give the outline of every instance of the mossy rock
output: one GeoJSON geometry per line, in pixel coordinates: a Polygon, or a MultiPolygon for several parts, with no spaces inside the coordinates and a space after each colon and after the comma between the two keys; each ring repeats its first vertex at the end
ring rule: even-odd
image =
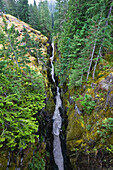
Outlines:
{"type": "Polygon", "coordinates": [[[73,150],[76,146],[80,145],[83,141],[82,137],[83,137],[84,130],[82,126],[82,124],[79,120],[73,119],[75,120],[70,121],[68,127],[69,128],[67,132],[67,139],[66,137],[67,143],[67,147],[70,149],[68,150],[73,150]]]}
{"type": "MultiPolygon", "coordinates": [[[[7,169],[8,157],[8,152],[6,148],[1,148],[0,151],[0,170],[6,170],[7,169]],[[5,149],[6,149],[6,150],[5,151],[5,149]]],[[[17,166],[15,162],[14,161],[14,157],[18,156],[16,155],[15,155],[11,153],[10,154],[10,165],[9,170],[15,170],[15,169],[17,166]]]]}
{"type": "MultiPolygon", "coordinates": [[[[69,100],[70,89],[65,93],[63,97],[65,101],[64,103],[66,104],[66,108],[68,108],[67,114],[68,116],[67,139],[66,137],[67,142],[67,146],[69,153],[71,162],[74,166],[75,168],[75,157],[71,158],[71,153],[76,153],[76,148],[80,152],[84,152],[88,151],[90,153],[94,153],[95,151],[103,148],[104,149],[108,147],[109,145],[113,145],[113,135],[109,132],[105,135],[109,135],[109,140],[107,137],[99,135],[98,130],[102,131],[101,130],[103,121],[110,117],[113,118],[113,101],[112,103],[113,95],[113,78],[112,74],[113,70],[111,69],[107,69],[106,71],[102,70],[101,72],[100,70],[96,80],[90,83],[86,84],[84,90],[80,90],[77,86],[76,93],[76,94],[80,94],[81,96],[85,96],[85,94],[87,94],[91,96],[91,100],[94,101],[96,105],[94,107],[91,111],[90,113],[85,112],[82,105],[81,104],[81,100],[76,100],[78,101],[73,104],[71,104],[67,101],[65,100],[69,100]],[[81,112],[81,115],[76,115],[75,112],[75,104],[76,103],[81,112]],[[105,83],[106,87],[103,87],[105,83]]],[[[71,94],[73,96],[74,94],[75,93],[71,94]]]]}
{"type": "Polygon", "coordinates": [[[5,170],[7,168],[7,164],[8,160],[7,152],[3,152],[0,150],[1,151],[0,156],[0,170],[5,170]]]}

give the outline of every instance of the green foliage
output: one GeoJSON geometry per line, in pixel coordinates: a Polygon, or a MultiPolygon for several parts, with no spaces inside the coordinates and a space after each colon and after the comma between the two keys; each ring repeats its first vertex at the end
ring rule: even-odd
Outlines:
{"type": "Polygon", "coordinates": [[[113,155],[113,145],[110,144],[110,146],[106,148],[107,151],[112,153],[113,155]]]}
{"type": "Polygon", "coordinates": [[[55,33],[58,37],[57,45],[59,50],[60,54],[58,66],[56,69],[58,75],[59,75],[60,79],[62,82],[67,84],[69,88],[74,88],[72,87],[80,86],[85,79],[86,79],[86,75],[88,75],[93,67],[94,65],[93,80],[94,78],[95,70],[98,63],[99,59],[101,59],[105,52],[105,49],[109,49],[112,50],[113,48],[112,44],[113,40],[112,35],[112,13],[110,12],[112,4],[110,2],[102,0],[103,1],[95,1],[95,5],[93,0],[86,2],[79,0],[69,0],[68,2],[64,1],[60,0],[57,0],[56,5],[56,12],[55,23],[54,30],[55,28],[55,33]],[[63,14],[62,11],[65,10],[65,17],[62,18],[63,14]],[[66,6],[65,8],[67,2],[68,4],[66,9],[66,6]],[[95,43],[95,48],[94,46],[95,43]]]}
{"type": "Polygon", "coordinates": [[[102,123],[97,122],[97,127],[98,125],[97,130],[98,128],[97,132],[101,138],[101,142],[103,143],[107,142],[105,141],[108,137],[109,138],[113,131],[113,118],[111,117],[108,118],[102,121],[102,123]]]}
{"type": "Polygon", "coordinates": [[[16,9],[17,11],[16,5],[16,1],[15,0],[11,0],[3,1],[5,0],[0,0],[0,10],[1,8],[2,12],[9,13],[12,15],[16,16],[17,18],[17,12],[16,9]]]}
{"type": "MultiPolygon", "coordinates": [[[[35,37],[34,36],[30,37],[26,29],[24,27],[23,31],[23,35],[22,42],[20,42],[25,44],[24,47],[25,48],[26,46],[28,53],[29,51],[30,55],[34,56],[37,60],[38,64],[39,62],[39,60],[43,62],[44,64],[44,61],[41,49],[40,50],[40,45],[39,41],[34,41],[35,37]]],[[[21,47],[22,50],[23,48],[23,46],[19,46],[21,47]]]]}
{"type": "Polygon", "coordinates": [[[91,127],[90,123],[89,125],[86,126],[86,128],[89,132],[91,128],[91,127]]]}
{"type": "Polygon", "coordinates": [[[42,33],[48,37],[50,37],[50,36],[52,29],[52,22],[50,12],[48,8],[48,2],[45,0],[46,1],[41,2],[43,1],[39,2],[38,8],[35,1],[33,2],[35,2],[34,5],[30,5],[29,8],[29,24],[34,28],[40,31],[42,32],[40,33],[42,33]]]}
{"type": "MultiPolygon", "coordinates": [[[[39,113],[40,110],[45,106],[44,102],[45,98],[45,91],[43,79],[42,75],[33,70],[26,64],[30,62],[26,54],[30,51],[29,50],[27,46],[27,41],[26,44],[22,46],[21,44],[24,44],[24,40],[20,41],[18,39],[18,31],[15,31],[14,26],[13,24],[11,28],[7,29],[7,25],[4,20],[5,26],[5,30],[6,34],[5,36],[3,30],[1,35],[3,40],[0,40],[0,41],[3,45],[3,47],[0,51],[0,87],[0,147],[2,147],[6,146],[12,150],[14,150],[18,148],[26,148],[28,143],[31,142],[31,143],[35,143],[35,139],[39,136],[36,134],[38,130],[38,121],[36,118],[39,113]]],[[[36,50],[36,47],[34,47],[34,50],[36,50]]],[[[24,34],[23,32],[23,36],[25,36],[24,34]]]]}
{"type": "Polygon", "coordinates": [[[17,3],[17,15],[20,20],[24,20],[23,21],[28,23],[29,20],[28,15],[28,11],[29,5],[28,4],[28,0],[17,0],[16,5],[17,3]]]}
{"type": "Polygon", "coordinates": [[[56,0],[56,10],[54,15],[55,15],[54,19],[55,17],[54,28],[54,33],[57,34],[58,33],[59,34],[63,31],[63,27],[62,26],[66,19],[67,5],[67,0],[56,0]]]}
{"type": "Polygon", "coordinates": [[[3,0],[1,0],[0,3],[0,8],[2,11],[3,13],[5,9],[4,10],[5,5],[3,0]]]}
{"type": "Polygon", "coordinates": [[[38,7],[39,13],[39,19],[40,17],[39,22],[39,28],[41,29],[39,29],[42,33],[48,37],[50,36],[52,29],[52,22],[50,13],[48,7],[48,2],[45,0],[46,1],[41,2],[43,1],[40,2],[38,7]]]}
{"type": "Polygon", "coordinates": [[[17,11],[16,0],[8,0],[7,2],[7,6],[8,10],[7,8],[7,13],[9,13],[14,16],[17,17],[17,11]]]}
{"type": "Polygon", "coordinates": [[[8,1],[1,0],[0,3],[0,10],[1,8],[3,12],[6,13],[7,13],[19,18],[20,19],[26,22],[28,22],[28,9],[29,5],[28,4],[28,0],[6,0],[8,1]]]}
{"type": "Polygon", "coordinates": [[[91,114],[91,113],[94,108],[96,104],[94,100],[93,102],[91,95],[87,94],[86,93],[84,97],[80,95],[80,97],[75,100],[82,100],[80,102],[83,107],[83,109],[84,113],[91,114]]]}
{"type": "MultiPolygon", "coordinates": [[[[3,17],[3,19],[5,26],[5,32],[7,36],[3,36],[5,37],[3,43],[4,50],[2,51],[3,53],[2,55],[6,58],[4,59],[9,59],[10,62],[13,62],[14,66],[16,63],[19,68],[24,66],[26,64],[30,62],[30,61],[27,55],[28,51],[26,47],[27,47],[27,44],[23,45],[21,44],[25,42],[20,42],[22,41],[18,39],[19,34],[18,30],[16,31],[15,32],[15,27],[13,23],[11,27],[12,28],[7,29],[7,25],[5,20],[3,17]]],[[[24,37],[24,34],[23,35],[24,37]]]]}
{"type": "Polygon", "coordinates": [[[34,134],[37,132],[38,128],[38,123],[36,120],[35,116],[38,112],[40,110],[45,106],[44,101],[45,97],[44,96],[44,86],[42,82],[42,78],[39,75],[32,71],[27,75],[29,73],[25,72],[27,76],[23,76],[22,72],[17,71],[7,68],[7,73],[5,74],[1,73],[0,76],[0,87],[1,85],[0,94],[0,116],[1,114],[0,121],[2,130],[1,131],[0,142],[7,145],[7,146],[12,148],[12,150],[16,148],[14,147],[22,148],[20,147],[26,148],[29,142],[34,143],[35,141],[35,137],[39,137],[38,136],[34,134]]]}
{"type": "Polygon", "coordinates": [[[31,170],[45,170],[45,159],[44,154],[40,153],[42,152],[37,151],[37,153],[35,153],[32,159],[32,162],[29,164],[28,169],[31,170]]]}
{"type": "Polygon", "coordinates": [[[48,8],[48,2],[46,0],[44,1],[40,1],[37,7],[35,0],[33,5],[29,4],[31,5],[28,4],[28,0],[7,0],[6,4],[3,0],[1,1],[0,2],[0,9],[4,10],[3,11],[3,12],[8,13],[16,17],[25,22],[30,24],[33,28],[38,30],[42,32],[42,33],[48,37],[52,36],[51,35],[52,29],[52,21],[50,12],[48,8]]]}
{"type": "Polygon", "coordinates": [[[39,20],[40,20],[39,15],[39,11],[37,7],[36,3],[33,5],[30,4],[29,9],[29,24],[35,29],[39,30],[40,29],[39,20]]]}

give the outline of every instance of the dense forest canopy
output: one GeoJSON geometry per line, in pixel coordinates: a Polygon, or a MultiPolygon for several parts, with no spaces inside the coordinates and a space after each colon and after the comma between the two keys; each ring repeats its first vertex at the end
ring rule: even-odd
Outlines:
{"type": "Polygon", "coordinates": [[[45,106],[44,102],[45,96],[45,92],[43,76],[37,72],[35,67],[35,70],[30,67],[31,62],[28,56],[30,55],[34,55],[37,61],[37,54],[38,58],[37,65],[39,60],[42,61],[42,53],[38,42],[34,41],[34,36],[30,37],[29,34],[25,28],[23,28],[21,38],[19,36],[19,31],[15,29],[14,23],[9,29],[6,21],[4,17],[3,18],[2,27],[0,27],[0,44],[2,44],[0,51],[0,126],[1,137],[0,140],[0,147],[5,145],[13,150],[16,148],[26,148],[29,142],[35,143],[35,137],[39,136],[35,134],[38,130],[38,119],[39,115],[36,114],[45,106]]]}
{"type": "MultiPolygon", "coordinates": [[[[42,75],[35,70],[30,67],[31,62],[28,56],[30,55],[36,58],[37,62],[37,65],[45,65],[45,61],[44,56],[42,50],[42,46],[44,49],[44,45],[40,43],[46,43],[47,38],[41,35],[40,31],[44,34],[50,38],[52,29],[51,15],[49,10],[47,1],[41,1],[37,6],[35,0],[33,5],[29,5],[27,0],[1,0],[0,3],[1,15],[0,22],[2,22],[0,28],[0,81],[1,90],[0,91],[0,131],[1,135],[0,142],[0,147],[6,146],[12,150],[15,150],[15,148],[26,148],[30,141],[33,144],[38,137],[37,133],[39,124],[38,122],[40,115],[38,115],[41,109],[45,106],[44,102],[45,98],[45,94],[44,79],[42,75]],[[34,34],[29,35],[25,22],[23,29],[15,29],[15,24],[10,24],[10,20],[8,20],[10,17],[2,15],[3,14],[10,14],[27,23],[31,25],[33,28],[38,30],[39,37],[37,39],[36,36],[37,32],[34,34]]],[[[20,25],[18,20],[15,17],[12,21],[20,25]]],[[[29,27],[30,31],[32,29],[29,27]]]]}
{"type": "Polygon", "coordinates": [[[98,1],[92,1],[90,0],[86,2],[79,0],[57,0],[56,7],[57,10],[55,14],[55,24],[54,28],[55,30],[55,34],[58,35],[58,43],[61,54],[59,65],[57,65],[57,71],[63,81],[64,82],[68,81],[69,88],[77,85],[77,86],[81,84],[84,79],[88,80],[89,74],[92,67],[93,67],[93,73],[92,71],[93,80],[95,76],[95,72],[98,61],[103,58],[104,52],[105,54],[107,50],[112,50],[113,48],[113,29],[112,18],[113,20],[112,13],[112,9],[113,1],[104,0],[98,1]]]}
{"type": "MultiPolygon", "coordinates": [[[[8,13],[27,23],[31,25],[34,28],[40,31],[47,36],[50,36],[51,32],[51,23],[52,25],[51,18],[51,14],[48,7],[48,2],[46,0],[44,1],[40,1],[37,7],[36,1],[34,0],[34,3],[29,5],[28,2],[28,0],[1,0],[0,3],[0,8],[4,13],[8,13]]],[[[54,5],[49,2],[49,8],[53,10],[52,6],[54,5]]]]}
{"type": "MultiPolygon", "coordinates": [[[[60,83],[62,84],[66,82],[69,88],[80,86],[84,81],[88,81],[89,75],[92,74],[92,78],[95,78],[97,64],[98,64],[99,60],[102,60],[105,53],[110,50],[113,50],[113,24],[112,9],[113,1],[103,0],[99,1],[95,0],[95,2],[90,0],[86,2],[79,0],[56,0],[56,2],[41,1],[37,5],[35,0],[33,4],[28,5],[28,0],[0,0],[0,7],[4,13],[8,13],[29,24],[34,28],[40,31],[45,35],[50,38],[53,31],[53,35],[57,37],[57,42],[60,55],[60,59],[56,67],[56,72],[60,79],[60,83]]],[[[6,53],[11,59],[10,53],[15,49],[16,53],[15,57],[15,61],[18,67],[20,70],[20,65],[18,60],[21,60],[21,64],[27,62],[27,58],[19,59],[21,56],[19,55],[24,55],[27,53],[25,51],[21,51],[21,54],[18,53],[18,48],[23,48],[18,46],[18,41],[13,39],[9,41],[13,41],[13,44],[11,44],[11,50],[8,46],[9,52],[7,52],[5,45],[6,41],[5,36],[2,32],[1,35],[1,42],[3,45],[3,51],[1,57],[6,53]]],[[[10,70],[11,63],[4,60],[2,64],[2,74],[4,73],[4,82],[7,74],[10,74],[10,71],[6,73],[3,71],[7,65],[10,70]]],[[[11,30],[7,30],[6,26],[5,30],[7,34],[10,34],[11,38],[15,37],[16,38],[18,33],[14,32],[13,26],[11,30]]],[[[15,74],[16,68],[12,70],[15,74]]],[[[18,90],[17,94],[21,96],[18,90]]],[[[10,75],[7,76],[10,77],[10,75]]],[[[6,87],[3,88],[6,89],[6,87]]]]}

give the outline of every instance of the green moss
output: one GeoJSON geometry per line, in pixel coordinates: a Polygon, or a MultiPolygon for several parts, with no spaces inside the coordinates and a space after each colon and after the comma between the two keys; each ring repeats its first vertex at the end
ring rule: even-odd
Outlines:
{"type": "Polygon", "coordinates": [[[2,152],[0,154],[0,169],[3,170],[7,168],[7,163],[8,159],[7,154],[8,153],[2,152]]]}
{"type": "MultiPolygon", "coordinates": [[[[72,119],[70,119],[67,131],[67,147],[71,149],[72,150],[77,146],[79,146],[83,141],[83,135],[84,131],[83,124],[78,118],[78,120],[73,116],[75,115],[73,115],[72,119]]],[[[71,118],[71,115],[70,116],[71,118]]]]}
{"type": "MultiPolygon", "coordinates": [[[[0,170],[4,170],[7,169],[7,162],[8,162],[8,151],[5,150],[5,148],[2,148],[0,149],[0,170]]],[[[11,164],[9,168],[9,170],[15,170],[16,166],[15,162],[12,159],[11,164]]],[[[12,153],[10,153],[12,155],[12,153]]],[[[14,155],[13,155],[14,156],[14,155]]],[[[11,156],[12,157],[12,156],[11,156]]]]}
{"type": "MultiPolygon", "coordinates": [[[[77,94],[79,94],[84,97],[86,93],[87,94],[90,95],[93,101],[95,101],[95,105],[90,114],[87,114],[83,108],[81,104],[82,99],[77,100],[76,103],[79,108],[82,112],[82,115],[75,115],[75,113],[74,104],[70,105],[69,101],[68,104],[68,113],[67,111],[68,119],[67,138],[67,145],[68,149],[70,152],[69,153],[75,152],[75,148],[76,148],[81,152],[83,151],[94,152],[100,149],[104,149],[108,147],[109,145],[113,145],[113,135],[110,135],[110,132],[106,132],[109,136],[109,138],[105,137],[106,135],[99,136],[101,135],[98,132],[98,127],[102,128],[103,124],[102,126],[103,121],[110,117],[113,117],[113,108],[109,106],[111,105],[108,103],[112,101],[111,100],[113,92],[113,86],[111,82],[110,86],[111,90],[108,97],[108,91],[107,91],[102,88],[101,89],[99,85],[101,81],[105,81],[106,84],[109,83],[109,78],[105,79],[107,76],[108,78],[111,72],[112,74],[113,70],[112,69],[109,69],[105,70],[101,70],[97,76],[95,81],[93,81],[93,87],[92,84],[92,80],[89,81],[88,84],[83,84],[82,88],[77,88],[75,94],[74,92],[70,95],[72,96],[76,95],[76,97],[80,96],[77,94]]],[[[70,91],[68,90],[64,95],[65,104],[67,99],[69,99],[70,91]]],[[[74,159],[70,158],[72,165],[74,159]]]]}

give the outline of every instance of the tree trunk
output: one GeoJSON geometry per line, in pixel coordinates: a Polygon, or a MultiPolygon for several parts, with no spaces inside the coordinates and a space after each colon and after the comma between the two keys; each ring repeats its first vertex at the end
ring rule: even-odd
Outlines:
{"type": "MultiPolygon", "coordinates": [[[[92,78],[94,79],[96,68],[98,61],[101,55],[102,45],[105,38],[103,38],[102,41],[101,45],[99,49],[99,53],[97,57],[96,63],[95,64],[93,73],[92,78]]],[[[105,27],[108,26],[108,20],[110,15],[112,11],[112,7],[111,5],[109,11],[108,15],[107,20],[105,24],[105,27]]],[[[113,0],[112,1],[113,3],[113,0]]],[[[104,30],[104,32],[105,32],[105,31],[104,30]]]]}

